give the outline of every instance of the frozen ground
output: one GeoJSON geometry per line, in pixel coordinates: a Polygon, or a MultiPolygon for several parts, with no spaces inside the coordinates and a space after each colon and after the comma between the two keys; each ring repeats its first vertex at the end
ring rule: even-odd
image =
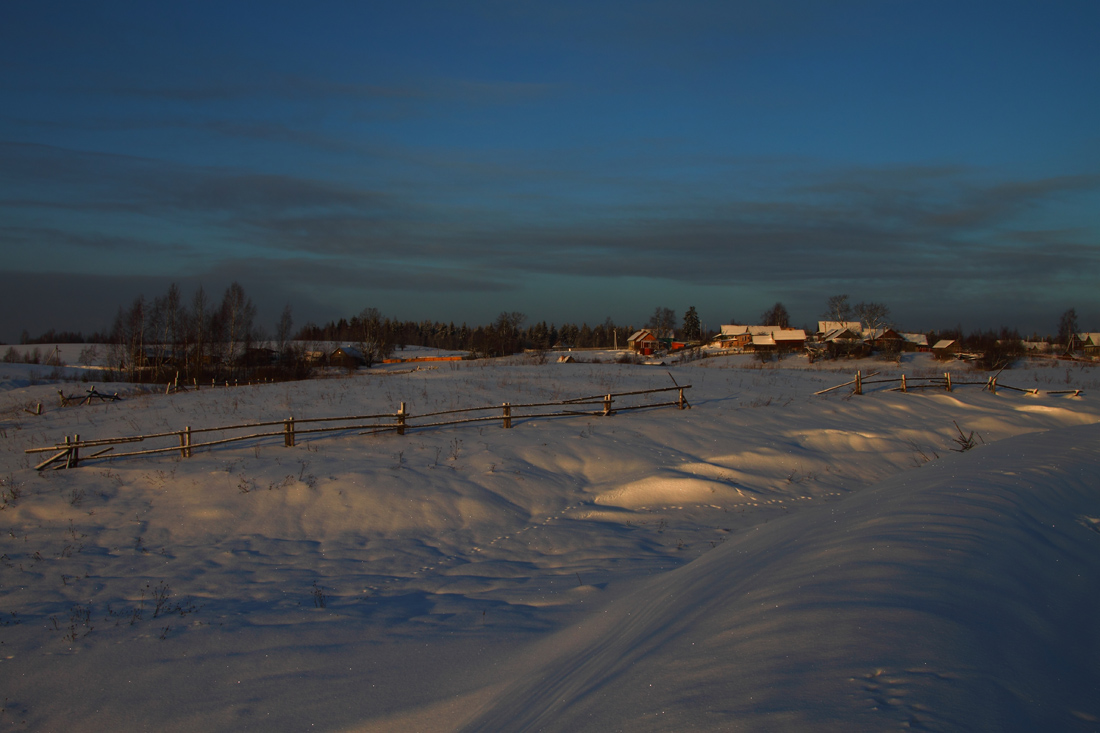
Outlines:
{"type": "Polygon", "coordinates": [[[296,383],[132,396],[113,404],[58,409],[55,392],[81,393],[88,385],[39,383],[47,367],[0,365],[0,534],[0,729],[60,730],[638,731],[643,730],[1096,730],[1100,723],[1100,405],[1100,370],[1051,362],[1002,373],[1001,383],[1042,390],[1037,396],[965,386],[954,391],[812,393],[849,379],[856,368],[925,377],[944,369],[921,355],[899,366],[877,362],[808,365],[796,358],[763,367],[744,356],[710,359],[678,367],[485,361],[296,383]],[[281,439],[225,446],[184,459],[177,455],[90,462],[75,470],[34,472],[25,450],[74,434],[94,438],[261,420],[392,411],[403,401],[411,413],[670,386],[670,375],[689,389],[692,410],[663,409],[589,418],[517,420],[511,431],[496,423],[372,436],[342,434],[283,447],[281,439]],[[959,454],[957,423],[977,446],[959,454]],[[1082,397],[1047,393],[1083,387],[1082,397]],[[23,411],[41,400],[44,415],[23,411]]]}

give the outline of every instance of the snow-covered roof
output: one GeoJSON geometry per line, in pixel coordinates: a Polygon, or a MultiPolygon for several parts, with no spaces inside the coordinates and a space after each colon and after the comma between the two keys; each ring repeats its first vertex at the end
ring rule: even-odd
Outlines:
{"type": "Polygon", "coordinates": [[[628,338],[628,342],[633,342],[641,340],[656,339],[656,337],[650,329],[640,329],[633,334],[628,338]]]}
{"type": "Polygon", "coordinates": [[[866,340],[871,340],[883,338],[900,338],[900,335],[895,331],[888,327],[879,327],[875,328],[862,329],[862,337],[866,340]]]}
{"type": "Polygon", "coordinates": [[[353,346],[341,346],[336,348],[333,352],[334,356],[338,352],[342,353],[353,358],[364,359],[362,352],[357,348],[353,346]]]}
{"type": "Polygon", "coordinates": [[[754,334],[752,337],[752,346],[775,346],[776,342],[771,334],[754,334]]]}
{"type": "Polygon", "coordinates": [[[957,342],[952,339],[943,339],[938,341],[931,347],[935,350],[939,350],[949,348],[957,342]]]}
{"type": "Polygon", "coordinates": [[[773,331],[778,330],[778,327],[773,326],[729,324],[731,325],[721,325],[722,335],[725,336],[753,335],[760,335],[769,334],[773,331]]]}
{"type": "Polygon", "coordinates": [[[779,329],[772,332],[772,335],[775,341],[797,341],[806,339],[805,331],[801,329],[779,329]]]}
{"type": "Polygon", "coordinates": [[[848,328],[836,328],[824,333],[822,340],[828,342],[830,342],[842,339],[847,340],[859,339],[859,331],[848,328]]]}
{"type": "Polygon", "coordinates": [[[1078,338],[1082,343],[1084,345],[1100,346],[1100,332],[1083,332],[1078,334],[1078,338]]]}
{"type": "Polygon", "coordinates": [[[831,331],[848,329],[855,333],[861,332],[861,323],[858,321],[818,321],[818,333],[824,334],[831,331]]]}
{"type": "Polygon", "coordinates": [[[928,346],[927,335],[919,333],[902,333],[901,336],[907,342],[920,346],[928,346]]]}

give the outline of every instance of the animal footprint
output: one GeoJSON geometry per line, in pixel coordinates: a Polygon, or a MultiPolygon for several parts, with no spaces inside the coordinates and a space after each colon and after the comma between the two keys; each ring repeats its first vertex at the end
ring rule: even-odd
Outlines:
{"type": "Polygon", "coordinates": [[[870,708],[882,712],[912,728],[927,730],[944,730],[951,727],[950,721],[939,717],[934,710],[936,706],[929,704],[941,695],[937,688],[953,681],[953,676],[927,669],[887,670],[881,668],[852,681],[858,684],[870,708]]]}

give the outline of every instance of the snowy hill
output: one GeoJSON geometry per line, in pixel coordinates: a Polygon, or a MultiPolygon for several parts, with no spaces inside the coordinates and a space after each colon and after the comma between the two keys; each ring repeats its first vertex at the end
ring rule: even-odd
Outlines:
{"type": "MultiPolygon", "coordinates": [[[[1094,730],[1099,721],[1096,608],[1100,576],[1097,372],[1085,364],[1006,371],[1001,382],[1041,390],[1038,395],[980,389],[812,393],[852,378],[850,364],[807,365],[798,358],[766,367],[734,356],[663,369],[619,364],[539,364],[522,360],[450,363],[437,369],[171,394],[130,392],[125,402],[59,408],[55,392],[85,387],[11,380],[1,395],[0,674],[6,698],[0,722],[40,730],[777,730],[879,730],[904,724],[931,730],[1094,730]],[[670,386],[670,376],[689,389],[690,411],[666,408],[601,417],[517,419],[511,431],[496,423],[375,435],[344,433],[304,439],[291,449],[272,438],[179,454],[86,462],[79,469],[35,472],[26,448],[53,444],[68,435],[97,438],[266,420],[393,411],[403,401],[411,413],[670,386]],[[960,429],[975,433],[975,448],[954,454],[960,429]],[[1049,393],[1068,387],[1085,388],[1083,396],[1049,393]],[[41,400],[43,415],[23,411],[41,400]]],[[[917,357],[901,365],[863,364],[890,374],[928,375],[943,367],[917,357]]]]}

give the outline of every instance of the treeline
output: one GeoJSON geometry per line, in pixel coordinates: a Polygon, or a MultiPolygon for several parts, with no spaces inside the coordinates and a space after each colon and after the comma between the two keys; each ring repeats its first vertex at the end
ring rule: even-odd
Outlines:
{"type": "MultiPolygon", "coordinates": [[[[615,325],[610,318],[595,326],[569,323],[558,326],[544,322],[527,325],[524,313],[503,312],[490,324],[473,326],[437,321],[402,321],[385,317],[376,308],[367,308],[352,318],[333,321],[321,326],[310,323],[294,331],[291,307],[287,305],[270,333],[256,322],[256,307],[239,283],[233,282],[216,301],[200,286],[188,300],[174,282],[163,295],[148,299],[142,294],[127,306],[120,307],[109,331],[85,337],[82,333],[51,330],[34,339],[24,331],[21,343],[94,343],[107,345],[107,378],[161,382],[179,379],[183,382],[255,379],[300,379],[307,376],[313,366],[327,363],[327,342],[356,347],[367,367],[409,345],[468,352],[476,356],[503,356],[528,349],[625,347],[633,327],[615,325]]],[[[20,357],[11,348],[5,358],[14,361],[20,357]]]]}
{"type": "Polygon", "coordinates": [[[94,344],[108,343],[110,336],[107,332],[94,332],[86,337],[79,331],[74,332],[68,331],[58,331],[54,329],[50,329],[37,337],[31,337],[28,331],[23,329],[19,344],[26,345],[57,344],[81,344],[85,343],[94,344]]]}
{"type": "Polygon", "coordinates": [[[295,340],[301,342],[337,342],[361,346],[371,353],[363,352],[368,361],[390,355],[394,349],[417,346],[456,351],[466,351],[476,355],[499,356],[515,353],[528,349],[573,348],[600,348],[625,347],[633,328],[629,326],[617,326],[610,318],[597,325],[567,323],[560,326],[544,321],[525,326],[526,316],[521,313],[502,313],[492,324],[472,326],[438,321],[403,321],[382,317],[376,309],[371,308],[352,318],[329,322],[323,326],[308,324],[295,333],[295,340]]]}

